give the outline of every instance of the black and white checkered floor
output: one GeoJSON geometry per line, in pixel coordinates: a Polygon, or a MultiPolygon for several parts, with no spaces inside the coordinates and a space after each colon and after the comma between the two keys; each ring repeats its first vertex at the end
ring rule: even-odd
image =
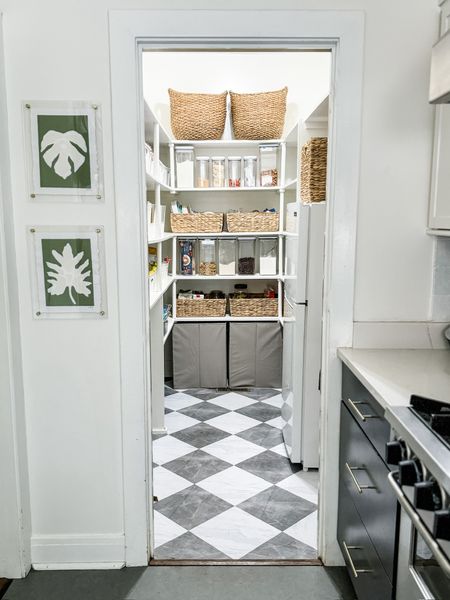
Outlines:
{"type": "Polygon", "coordinates": [[[155,559],[249,559],[316,559],[318,472],[302,472],[287,458],[282,438],[280,410],[282,402],[280,392],[272,389],[255,389],[237,392],[197,389],[178,392],[166,387],[166,425],[168,433],[153,441],[154,491],[159,500],[155,505],[155,559]]]}

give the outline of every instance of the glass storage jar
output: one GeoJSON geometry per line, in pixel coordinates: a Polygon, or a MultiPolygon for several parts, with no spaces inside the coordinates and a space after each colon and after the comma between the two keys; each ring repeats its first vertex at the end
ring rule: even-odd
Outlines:
{"type": "Polygon", "coordinates": [[[231,156],[228,159],[228,187],[241,187],[241,157],[231,156]]]}
{"type": "Polygon", "coordinates": [[[236,275],[236,240],[232,238],[225,238],[219,240],[219,275],[236,275]]]}
{"type": "Polygon", "coordinates": [[[212,172],[211,180],[212,182],[212,187],[225,187],[225,156],[213,156],[211,160],[212,164],[211,170],[212,172]]]}
{"type": "Polygon", "coordinates": [[[200,188],[209,187],[209,157],[200,156],[196,158],[196,187],[200,188]]]}
{"type": "Polygon", "coordinates": [[[274,187],[278,185],[278,169],[277,165],[278,145],[274,144],[265,144],[259,146],[260,154],[260,185],[263,187],[274,187]]]}
{"type": "Polygon", "coordinates": [[[201,239],[199,242],[200,248],[199,254],[199,258],[198,275],[204,275],[209,276],[217,274],[216,251],[216,239],[201,239]]]}
{"type": "Polygon", "coordinates": [[[255,274],[255,238],[239,238],[239,250],[238,271],[239,275],[251,275],[255,274]]]}
{"type": "Polygon", "coordinates": [[[277,271],[277,257],[278,241],[276,237],[269,238],[261,238],[259,241],[259,271],[261,275],[276,275],[277,271]]]}
{"type": "Polygon", "coordinates": [[[194,240],[191,239],[179,240],[180,250],[180,275],[194,275],[194,261],[195,257],[194,252],[194,240]]]}
{"type": "Polygon", "coordinates": [[[257,161],[257,156],[244,156],[243,161],[244,164],[243,169],[243,183],[244,187],[256,187],[257,161]]]}
{"type": "Polygon", "coordinates": [[[190,188],[194,187],[194,150],[193,146],[179,146],[175,148],[176,178],[176,186],[179,188],[190,188]]]}

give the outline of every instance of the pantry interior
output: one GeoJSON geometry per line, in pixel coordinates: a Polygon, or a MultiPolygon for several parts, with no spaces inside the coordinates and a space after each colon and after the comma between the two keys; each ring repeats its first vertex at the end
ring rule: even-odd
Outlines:
{"type": "MultiPolygon", "coordinates": [[[[331,53],[320,51],[150,51],[143,52],[142,67],[142,157],[148,215],[148,298],[150,329],[151,423],[153,435],[154,507],[154,560],[317,560],[318,473],[297,459],[285,431],[293,424],[285,412],[294,410],[288,391],[292,388],[292,355],[301,347],[312,346],[320,356],[320,330],[294,329],[286,291],[296,277],[298,266],[290,264],[291,246],[299,243],[298,234],[310,235],[300,222],[302,149],[312,140],[328,138],[331,53]],[[249,94],[288,88],[283,133],[275,139],[236,139],[228,98],[224,132],[218,140],[188,139],[174,135],[171,125],[169,90],[214,94],[230,91],[249,94]]],[[[314,414],[302,413],[307,428],[314,430],[313,444],[319,447],[318,404],[314,414]]],[[[313,206],[325,215],[325,201],[313,206]]],[[[307,251],[314,240],[299,240],[307,251]]],[[[319,234],[323,244],[324,216],[319,234]]],[[[319,315],[322,307],[318,302],[313,308],[319,315]]]]}

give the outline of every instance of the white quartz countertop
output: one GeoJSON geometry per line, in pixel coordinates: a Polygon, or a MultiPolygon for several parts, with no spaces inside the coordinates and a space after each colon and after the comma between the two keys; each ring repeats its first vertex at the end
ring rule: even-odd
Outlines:
{"type": "Polygon", "coordinates": [[[450,403],[450,350],[405,350],[338,348],[338,356],[377,400],[383,408],[391,406],[405,406],[409,405],[411,394],[421,395],[437,400],[450,403]]]}

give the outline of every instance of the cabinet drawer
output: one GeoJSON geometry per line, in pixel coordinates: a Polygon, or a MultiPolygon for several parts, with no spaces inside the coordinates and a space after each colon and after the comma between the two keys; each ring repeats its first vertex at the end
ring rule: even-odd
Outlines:
{"type": "Polygon", "coordinates": [[[359,600],[389,600],[392,596],[392,584],[383,568],[375,549],[345,486],[340,484],[338,523],[338,541],[350,574],[351,579],[359,600]]]}
{"type": "Polygon", "coordinates": [[[341,483],[351,497],[353,502],[389,577],[393,582],[395,555],[397,501],[387,479],[389,471],[360,428],[346,406],[342,403],[341,418],[340,472],[341,483]]]}
{"type": "Polygon", "coordinates": [[[388,423],[384,418],[384,412],[382,408],[379,404],[347,367],[344,364],[342,376],[342,399],[382,458],[384,459],[385,445],[390,437],[390,427],[388,423]]]}

